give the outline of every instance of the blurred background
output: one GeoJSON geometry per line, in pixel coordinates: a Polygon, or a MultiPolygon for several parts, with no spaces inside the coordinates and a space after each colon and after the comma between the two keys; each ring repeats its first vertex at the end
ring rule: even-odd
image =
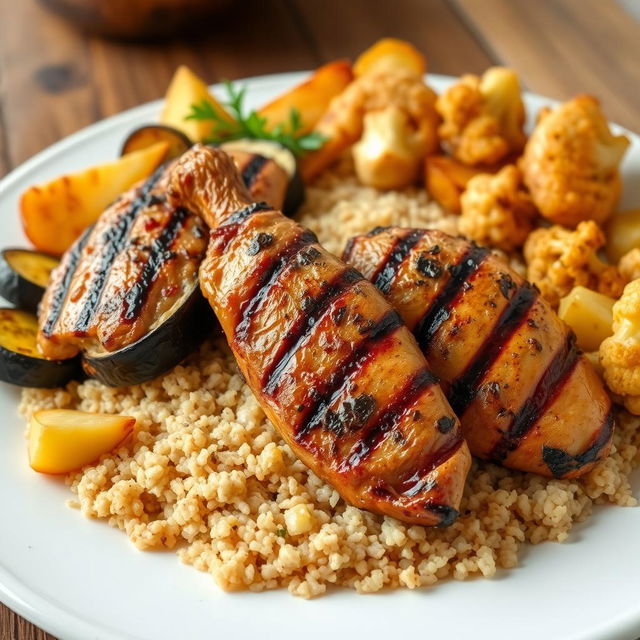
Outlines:
{"type": "MultiPolygon", "coordinates": [[[[57,140],[93,122],[164,94],[176,66],[186,64],[208,82],[317,67],[322,63],[342,57],[353,58],[381,37],[392,36],[409,40],[426,54],[430,72],[456,75],[479,72],[494,64],[514,67],[528,89],[560,100],[582,92],[600,97],[608,117],[633,130],[640,132],[640,0],[0,0],[0,176],[57,140]]],[[[52,638],[0,605],[0,639],[41,640],[52,638]]]]}
{"type": "Polygon", "coordinates": [[[426,54],[430,72],[452,74],[479,72],[493,63],[514,66],[528,89],[562,100],[583,91],[601,98],[608,117],[632,129],[640,130],[640,0],[23,0],[0,0],[0,175],[58,139],[97,120],[163,95],[175,67],[183,62],[209,82],[291,70],[310,69],[332,59],[355,56],[383,35],[408,39],[426,54]],[[101,37],[98,33],[125,36],[126,40],[101,37]]]}

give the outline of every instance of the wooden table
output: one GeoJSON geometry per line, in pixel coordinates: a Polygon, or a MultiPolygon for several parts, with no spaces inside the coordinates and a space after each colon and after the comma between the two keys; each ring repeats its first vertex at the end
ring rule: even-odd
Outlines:
{"type": "MultiPolygon", "coordinates": [[[[430,71],[456,75],[466,72],[480,72],[492,64],[515,66],[528,89],[562,100],[580,92],[592,93],[602,99],[608,117],[632,129],[640,130],[640,24],[616,0],[351,0],[236,0],[234,8],[205,34],[186,40],[153,44],[117,43],[83,35],[30,0],[0,0],[0,176],[58,139],[104,117],[163,95],[175,66],[185,62],[209,82],[298,69],[309,69],[331,59],[354,56],[380,37],[390,35],[411,40],[427,55],[430,71]]],[[[0,640],[40,640],[51,637],[0,605],[0,640]]]]}

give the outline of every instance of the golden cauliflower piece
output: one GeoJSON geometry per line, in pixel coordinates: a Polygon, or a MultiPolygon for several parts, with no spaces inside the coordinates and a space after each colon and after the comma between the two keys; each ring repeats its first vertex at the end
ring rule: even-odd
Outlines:
{"type": "Polygon", "coordinates": [[[625,287],[623,295],[613,306],[613,335],[602,342],[599,352],[606,382],[611,391],[620,396],[626,408],[635,415],[640,415],[640,280],[634,280],[625,287]]]}
{"type": "Polygon", "coordinates": [[[597,252],[605,243],[605,235],[594,221],[586,221],[580,223],[574,232],[557,225],[550,228],[540,228],[530,234],[524,246],[524,254],[527,265],[527,278],[539,288],[543,297],[555,308],[558,304],[560,299],[566,295],[576,286],[583,286],[617,299],[621,295],[625,281],[615,266],[606,264],[597,256],[597,252]]]}
{"type": "MultiPolygon", "coordinates": [[[[425,84],[421,76],[408,70],[397,69],[368,73],[358,78],[348,85],[345,90],[332,100],[327,110],[315,127],[316,131],[326,137],[326,141],[320,148],[305,155],[301,162],[301,169],[304,180],[308,182],[339,158],[342,153],[360,140],[364,133],[375,142],[361,151],[364,157],[356,158],[356,170],[361,181],[367,185],[367,170],[361,176],[357,167],[367,163],[366,168],[371,175],[379,175],[379,171],[371,171],[371,165],[377,161],[372,155],[375,147],[379,159],[386,154],[397,155],[398,135],[410,135],[410,154],[414,157],[409,170],[414,179],[426,155],[434,152],[438,146],[437,128],[439,123],[439,117],[435,109],[436,93],[425,84]],[[385,119],[366,117],[381,111],[387,111],[386,122],[392,121],[395,132],[383,135],[380,131],[385,119]]],[[[404,174],[402,182],[387,187],[404,186],[408,183],[404,174]]],[[[406,160],[409,154],[405,154],[401,159],[406,160]]]]}
{"type": "Polygon", "coordinates": [[[436,108],[444,121],[437,131],[445,147],[458,160],[468,165],[494,164],[502,160],[511,153],[520,152],[525,144],[526,139],[523,129],[525,114],[518,77],[512,70],[500,67],[494,67],[487,70],[481,78],[470,74],[462,76],[458,82],[443,93],[436,102],[436,108]]]}
{"type": "Polygon", "coordinates": [[[514,165],[505,166],[497,175],[481,174],[471,179],[461,197],[461,216],[459,220],[459,229],[461,233],[480,244],[499,248],[508,252],[523,245],[533,227],[536,211],[529,195],[522,186],[520,173],[514,165]]]}
{"type": "Polygon", "coordinates": [[[634,248],[623,255],[618,264],[618,269],[625,280],[625,281],[629,282],[640,278],[640,248],[634,248]]]}
{"type": "Polygon", "coordinates": [[[624,136],[616,136],[612,134],[598,102],[594,97],[583,95],[575,98],[553,109],[546,109],[541,112],[538,123],[527,143],[520,164],[525,183],[532,195],[534,203],[543,216],[555,223],[574,228],[582,220],[594,220],[601,225],[612,213],[621,191],[619,165],[630,141],[624,136]]]}

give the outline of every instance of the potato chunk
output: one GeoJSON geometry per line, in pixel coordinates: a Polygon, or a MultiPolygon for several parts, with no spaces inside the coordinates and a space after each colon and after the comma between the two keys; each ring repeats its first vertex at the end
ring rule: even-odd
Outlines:
{"type": "Polygon", "coordinates": [[[616,263],[633,248],[640,247],[640,209],[637,209],[615,214],[608,223],[606,228],[607,242],[605,249],[608,257],[612,263],[616,263]]]}
{"type": "Polygon", "coordinates": [[[559,317],[570,326],[576,334],[578,346],[585,351],[590,352],[598,350],[603,340],[612,335],[613,314],[612,310],[615,300],[608,296],[601,294],[582,286],[575,286],[568,295],[561,299],[558,311],[559,317]]]}
{"type": "Polygon", "coordinates": [[[30,465],[37,472],[49,474],[64,474],[78,469],[96,460],[102,455],[112,450],[132,433],[136,418],[116,415],[97,414],[65,409],[40,410],[32,416],[29,426],[28,442],[30,465]]]}
{"type": "Polygon", "coordinates": [[[359,77],[368,73],[401,69],[410,71],[421,76],[425,74],[427,65],[425,57],[409,42],[393,38],[383,38],[362,53],[357,59],[354,66],[355,75],[359,77]]]}

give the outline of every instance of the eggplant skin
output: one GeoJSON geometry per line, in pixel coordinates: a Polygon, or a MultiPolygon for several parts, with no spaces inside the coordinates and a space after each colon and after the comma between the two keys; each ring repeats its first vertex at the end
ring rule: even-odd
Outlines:
{"type": "Polygon", "coordinates": [[[39,303],[45,293],[45,288],[31,281],[24,277],[13,268],[6,256],[7,252],[18,251],[32,254],[36,260],[38,256],[52,258],[48,254],[22,249],[12,249],[4,249],[0,255],[0,295],[17,308],[26,311],[37,313],[39,303]]]}
{"type": "Polygon", "coordinates": [[[214,316],[197,283],[185,301],[167,320],[134,343],[119,350],[98,355],[84,353],[82,357],[82,366],[86,374],[108,386],[117,387],[136,385],[156,378],[180,363],[185,357],[197,349],[210,332],[214,324],[214,316]]]}
{"type": "Polygon", "coordinates": [[[22,387],[45,388],[55,388],[62,387],[72,380],[81,377],[81,369],[77,358],[56,361],[31,357],[0,347],[0,381],[22,387]]]}

